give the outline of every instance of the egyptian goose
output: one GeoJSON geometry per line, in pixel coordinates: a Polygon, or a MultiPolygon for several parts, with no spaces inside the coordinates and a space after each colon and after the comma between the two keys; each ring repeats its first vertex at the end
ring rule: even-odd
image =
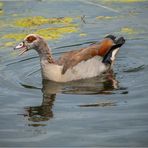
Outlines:
{"type": "Polygon", "coordinates": [[[117,52],[118,52],[120,47],[125,43],[125,38],[121,37],[117,39],[116,38],[115,36],[111,35],[106,36],[101,42],[98,42],[87,47],[72,51],[67,52],[62,55],[58,60],[54,59],[51,53],[51,51],[47,43],[44,39],[44,38],[36,34],[29,34],[21,43],[14,48],[15,49],[20,49],[23,51],[19,54],[22,54],[31,49],[35,49],[39,55],[40,59],[42,78],[45,79],[58,82],[64,82],[95,77],[105,72],[110,69],[111,69],[116,57],[117,52]]]}

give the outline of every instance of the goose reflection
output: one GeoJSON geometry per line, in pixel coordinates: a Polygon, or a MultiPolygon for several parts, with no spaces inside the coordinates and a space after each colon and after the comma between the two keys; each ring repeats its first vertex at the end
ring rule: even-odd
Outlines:
{"type": "MultiPolygon", "coordinates": [[[[56,94],[52,94],[48,95],[49,96],[43,94],[43,100],[41,105],[39,106],[34,106],[26,107],[25,110],[27,112],[26,116],[30,117],[28,119],[29,121],[38,122],[39,123],[41,121],[47,121],[54,116],[53,115],[52,109],[53,103],[55,99],[56,94]]],[[[29,125],[36,126],[40,126],[45,124],[31,124],[29,125]]]]}
{"type": "Polygon", "coordinates": [[[56,96],[57,93],[68,94],[79,94],[83,95],[104,94],[113,94],[115,90],[119,88],[119,84],[117,80],[115,79],[115,75],[112,70],[111,72],[106,73],[99,77],[83,80],[65,83],[58,83],[50,81],[44,80],[42,82],[43,88],[42,86],[42,91],[43,97],[42,102],[40,106],[34,106],[26,107],[25,110],[27,114],[25,115],[28,116],[28,117],[29,122],[30,121],[34,123],[29,125],[33,126],[42,126],[45,124],[40,124],[41,121],[47,121],[51,119],[54,115],[52,109],[56,96]]]}

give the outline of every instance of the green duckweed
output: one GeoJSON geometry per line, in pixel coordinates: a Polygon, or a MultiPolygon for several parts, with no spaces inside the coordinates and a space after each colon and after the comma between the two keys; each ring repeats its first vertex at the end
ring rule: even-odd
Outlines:
{"type": "Polygon", "coordinates": [[[115,17],[109,16],[97,16],[96,19],[101,19],[99,20],[108,19],[113,19],[115,17]]]}
{"type": "Polygon", "coordinates": [[[35,32],[35,33],[40,35],[47,39],[53,40],[51,39],[56,39],[60,38],[63,34],[76,32],[77,31],[77,27],[75,26],[64,26],[66,27],[51,28],[49,28],[41,29],[35,32]]]}
{"type": "Polygon", "coordinates": [[[125,27],[121,28],[121,32],[123,33],[132,34],[138,33],[132,28],[128,27],[125,27]]]}
{"type": "Polygon", "coordinates": [[[2,6],[3,8],[3,3],[1,1],[0,3],[0,15],[4,14],[3,13],[2,6]]]}
{"type": "Polygon", "coordinates": [[[2,38],[7,39],[13,39],[17,41],[19,41],[23,39],[23,37],[24,39],[27,34],[25,33],[9,33],[11,34],[7,34],[2,37],[2,38]]]}
{"type": "Polygon", "coordinates": [[[73,20],[73,18],[69,17],[53,18],[46,18],[42,16],[34,16],[32,17],[28,17],[19,19],[15,21],[15,25],[21,27],[31,27],[38,26],[46,24],[68,24],[72,22],[73,20]]]}
{"type": "MultiPolygon", "coordinates": [[[[74,25],[72,25],[70,26],[59,27],[55,28],[57,27],[53,28],[48,28],[40,29],[34,32],[29,32],[32,33],[38,34],[49,40],[52,40],[60,38],[61,36],[68,33],[72,33],[77,32],[77,27],[74,25]]],[[[10,33],[12,34],[7,34],[3,36],[3,38],[8,39],[13,39],[17,41],[19,41],[23,39],[24,39],[27,34],[28,33],[10,33]]]]}

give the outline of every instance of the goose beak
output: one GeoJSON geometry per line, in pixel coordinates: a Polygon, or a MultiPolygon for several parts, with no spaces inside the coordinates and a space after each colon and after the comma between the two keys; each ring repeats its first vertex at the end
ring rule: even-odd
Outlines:
{"type": "Polygon", "coordinates": [[[25,53],[28,49],[24,42],[19,43],[16,47],[15,45],[14,50],[20,50],[21,52],[20,51],[19,56],[25,53]]]}

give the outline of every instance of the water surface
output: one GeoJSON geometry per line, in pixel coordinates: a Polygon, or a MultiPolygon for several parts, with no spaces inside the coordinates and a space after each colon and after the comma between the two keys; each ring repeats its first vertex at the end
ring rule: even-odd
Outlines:
{"type": "Polygon", "coordinates": [[[147,45],[148,41],[148,23],[147,19],[148,9],[148,1],[139,1],[130,2],[127,0],[119,2],[103,1],[94,0],[90,1],[77,0],[73,1],[61,0],[43,1],[37,0],[35,1],[0,1],[0,35],[1,39],[0,44],[0,119],[0,146],[20,146],[64,146],[122,146],[132,147],[141,146],[148,146],[148,106],[148,97],[147,93],[148,87],[148,79],[147,75],[148,71],[148,49],[147,45]],[[56,58],[60,56],[63,52],[86,46],[101,39],[107,34],[114,34],[118,36],[124,36],[126,39],[126,43],[119,52],[113,71],[96,78],[63,84],[60,84],[48,81],[42,81],[38,56],[35,51],[31,51],[22,56],[18,57],[16,52],[13,51],[13,46],[22,39],[17,39],[10,38],[10,34],[32,33],[44,28],[66,27],[73,26],[72,31],[69,29],[65,34],[61,33],[57,38],[48,38],[47,40],[56,58]],[[60,23],[45,24],[27,27],[16,26],[15,22],[21,18],[40,16],[47,18],[55,18],[68,17],[72,18],[72,22],[58,24],[60,23]]]}

